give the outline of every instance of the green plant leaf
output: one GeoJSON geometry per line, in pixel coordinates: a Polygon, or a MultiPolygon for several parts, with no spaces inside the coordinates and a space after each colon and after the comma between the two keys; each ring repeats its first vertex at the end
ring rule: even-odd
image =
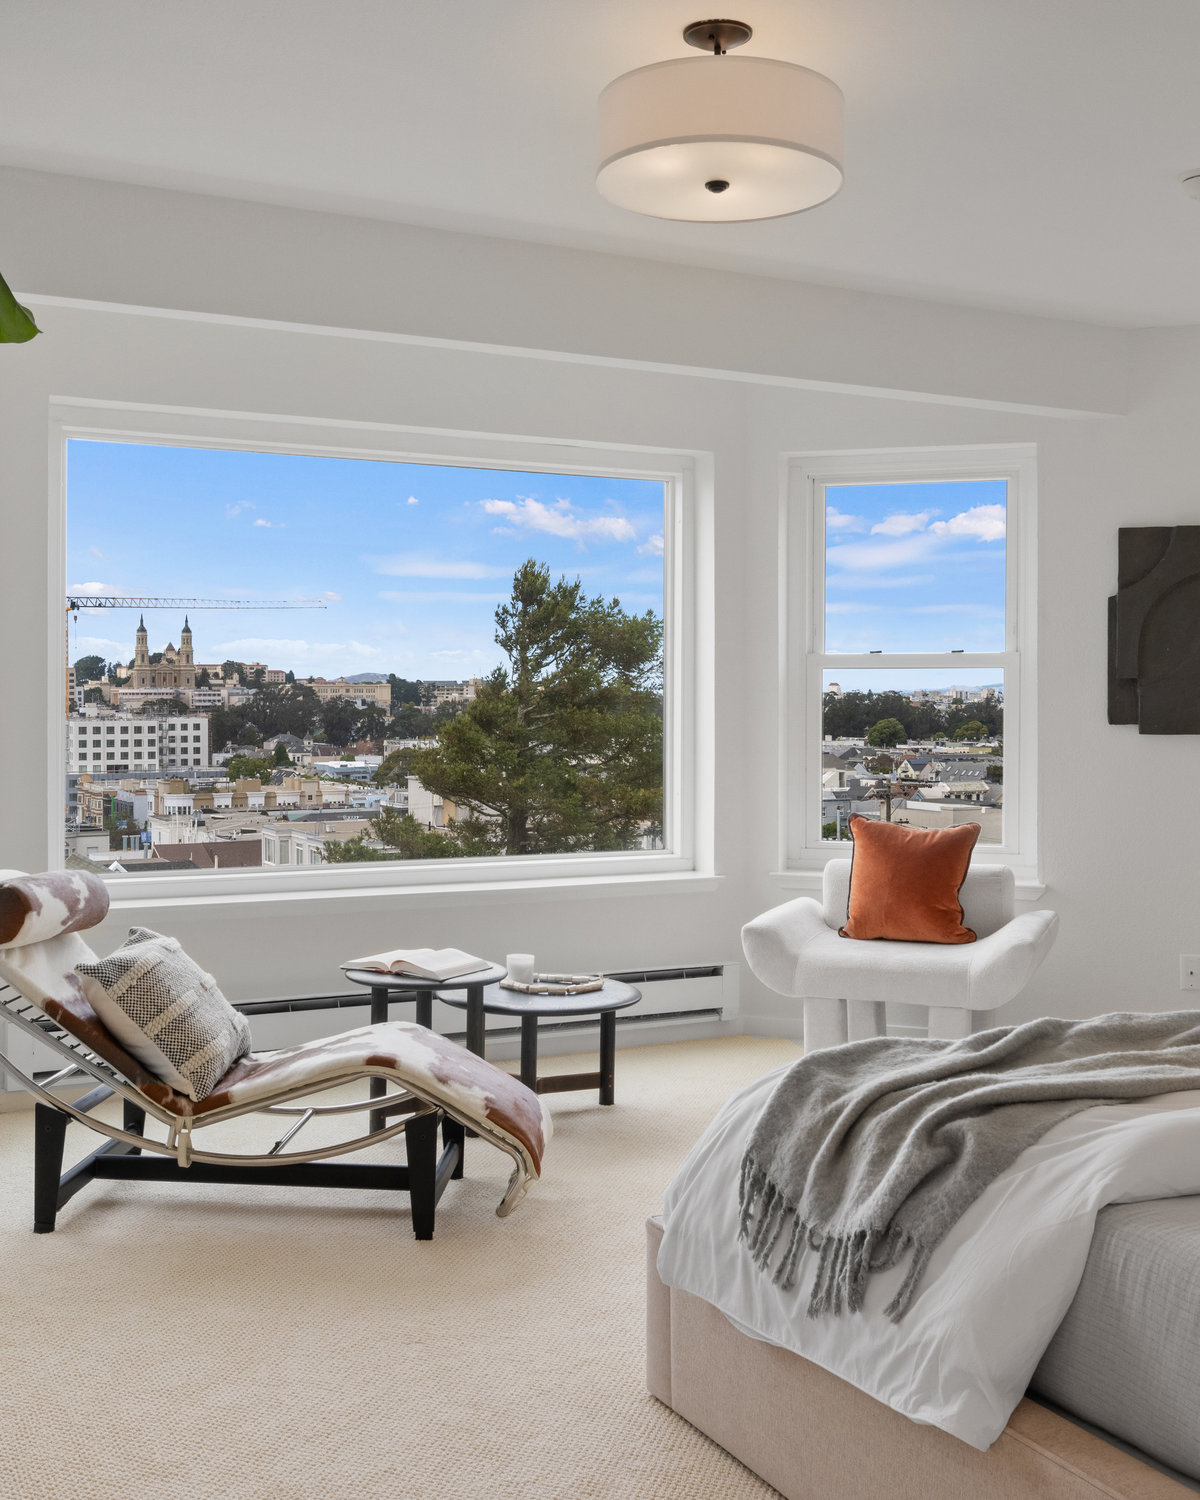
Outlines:
{"type": "Polygon", "coordinates": [[[0,275],[0,343],[22,343],[30,340],[40,332],[29,310],[17,302],[4,279],[0,275]]]}

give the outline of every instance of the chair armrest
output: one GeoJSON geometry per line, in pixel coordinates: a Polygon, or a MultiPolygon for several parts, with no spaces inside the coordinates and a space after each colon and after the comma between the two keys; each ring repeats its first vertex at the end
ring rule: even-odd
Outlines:
{"type": "Polygon", "coordinates": [[[1046,957],[1056,938],[1059,924],[1058,914],[1048,909],[1018,915],[994,933],[978,941],[971,950],[968,1006],[972,1009],[993,1009],[1006,1003],[1022,990],[1046,957]]]}
{"type": "Polygon", "coordinates": [[[797,981],[797,972],[806,948],[816,939],[829,936],[831,929],[826,924],[821,903],[809,897],[800,897],[770,910],[751,920],[742,928],[742,943],[749,967],[756,977],[776,993],[796,997],[800,992],[797,981]]]}

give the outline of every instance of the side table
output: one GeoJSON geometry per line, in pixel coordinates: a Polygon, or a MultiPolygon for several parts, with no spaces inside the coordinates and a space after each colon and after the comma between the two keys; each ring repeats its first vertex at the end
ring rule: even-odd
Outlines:
{"type": "MultiPolygon", "coordinates": [[[[497,988],[482,1003],[482,1012],[520,1017],[521,1026],[521,1081],[540,1094],[598,1088],[600,1105],[613,1105],[615,1096],[615,1055],[616,1011],[637,1003],[642,998],[639,990],[621,981],[606,979],[601,989],[573,995],[532,994],[497,988]],[[597,1072],[555,1075],[539,1079],[537,1075],[537,1026],[540,1017],[564,1018],[600,1014],[600,1064],[597,1072]]],[[[468,1008],[468,1028],[470,1021],[469,1001],[447,994],[439,994],[444,1003],[459,1008],[468,1008]]]]}
{"type": "MultiPolygon", "coordinates": [[[[487,967],[445,982],[362,969],[348,969],[343,971],[347,980],[369,988],[371,997],[370,1020],[372,1024],[387,1020],[389,1003],[402,1000],[416,1001],[415,1018],[417,1024],[432,1028],[432,1005],[435,995],[448,1001],[445,991],[464,991],[466,995],[455,1003],[467,1009],[467,1048],[480,1056],[484,1056],[484,989],[505,976],[506,966],[492,963],[487,967]]],[[[387,1085],[385,1079],[371,1079],[370,1097],[380,1097],[386,1093],[387,1085]]],[[[369,1130],[375,1131],[383,1128],[383,1116],[372,1113],[369,1130]]]]}

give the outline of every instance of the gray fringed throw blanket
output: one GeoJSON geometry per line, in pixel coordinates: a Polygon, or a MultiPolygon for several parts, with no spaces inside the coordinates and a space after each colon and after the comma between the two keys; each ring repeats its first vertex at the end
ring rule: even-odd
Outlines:
{"type": "Polygon", "coordinates": [[[861,1310],[869,1276],[910,1258],[907,1273],[886,1314],[898,1323],[911,1304],[932,1251],[973,1201],[1020,1153],[1060,1121],[1093,1105],[1200,1087],[1200,1011],[1157,1014],[1119,1013],[1078,1022],[1050,1018],[991,1030],[954,1042],[877,1038],[816,1052],[798,1062],[781,1080],[756,1125],[742,1162],[740,1232],[759,1267],[785,1289],[793,1285],[798,1259],[806,1246],[820,1253],[808,1310],[810,1316],[861,1310]]]}

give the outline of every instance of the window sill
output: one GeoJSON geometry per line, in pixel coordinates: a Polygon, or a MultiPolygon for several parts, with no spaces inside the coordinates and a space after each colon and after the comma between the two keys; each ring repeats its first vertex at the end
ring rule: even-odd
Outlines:
{"type": "MultiPolygon", "coordinates": [[[[801,870],[797,869],[770,871],[770,879],[782,889],[807,894],[820,895],[822,889],[823,871],[819,868],[801,870]]],[[[1020,902],[1040,900],[1045,895],[1046,887],[1040,880],[1023,874],[1014,868],[1016,900],[1020,902]]]]}
{"type": "Polygon", "coordinates": [[[494,880],[432,884],[374,885],[341,888],[326,886],[287,890],[199,892],[173,894],[153,892],[113,895],[110,911],[125,917],[138,913],[200,909],[219,910],[223,916],[260,916],[265,908],[302,910],[314,903],[352,903],[355,910],[384,911],[402,904],[408,908],[425,909],[463,902],[473,907],[527,900],[532,896],[543,901],[559,901],[598,896],[627,897],[713,893],[721,887],[721,876],[685,871],[638,874],[559,876],[498,881],[494,880]]]}

